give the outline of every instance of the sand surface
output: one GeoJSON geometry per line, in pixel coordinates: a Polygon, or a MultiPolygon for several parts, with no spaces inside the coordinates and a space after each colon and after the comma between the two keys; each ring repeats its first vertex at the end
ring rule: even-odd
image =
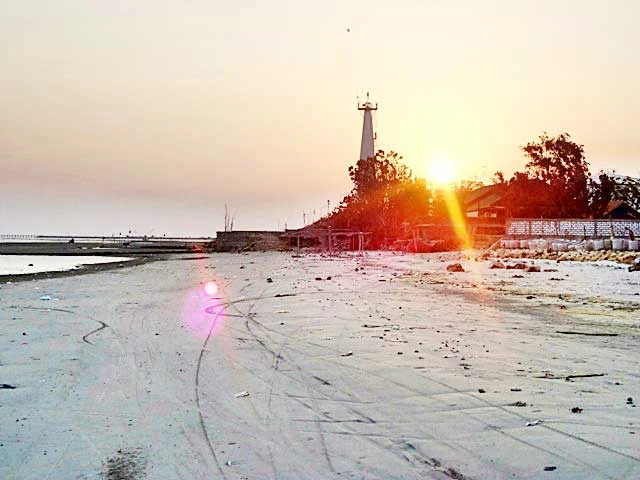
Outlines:
{"type": "Polygon", "coordinates": [[[288,254],[219,254],[193,261],[175,259],[79,276],[0,285],[0,384],[0,454],[0,478],[7,479],[477,479],[640,479],[640,417],[634,403],[640,399],[640,272],[630,273],[616,265],[535,263],[555,272],[528,273],[517,270],[489,270],[490,261],[475,262],[456,255],[413,255],[369,254],[364,258],[293,257],[288,254]],[[467,271],[449,274],[444,267],[457,258],[467,271]],[[60,299],[55,302],[38,300],[43,294],[60,299]]]}

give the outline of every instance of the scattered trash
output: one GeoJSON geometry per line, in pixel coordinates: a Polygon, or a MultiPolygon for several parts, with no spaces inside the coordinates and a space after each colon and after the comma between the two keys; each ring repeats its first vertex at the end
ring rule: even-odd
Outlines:
{"type": "Polygon", "coordinates": [[[536,426],[544,422],[541,420],[536,420],[532,422],[528,422],[526,425],[527,427],[536,426]]]}
{"type": "Polygon", "coordinates": [[[238,393],[234,396],[235,398],[248,397],[250,395],[249,392],[245,391],[243,391],[238,393]]]}
{"type": "Polygon", "coordinates": [[[529,295],[525,298],[528,299],[535,299],[535,296],[531,295],[529,295]]]}
{"type": "Polygon", "coordinates": [[[479,390],[478,388],[478,393],[486,393],[486,391],[484,389],[480,388],[479,390]]]}
{"type": "Polygon", "coordinates": [[[446,268],[447,271],[452,272],[466,272],[460,263],[454,263],[449,265],[446,268]]]}
{"type": "Polygon", "coordinates": [[[522,401],[517,401],[509,405],[509,406],[520,407],[526,407],[527,405],[527,403],[522,401]]]}
{"type": "Polygon", "coordinates": [[[225,461],[225,465],[227,466],[231,466],[232,464],[232,463],[229,459],[226,463],[225,461]]]}
{"type": "Polygon", "coordinates": [[[317,281],[321,281],[324,280],[320,277],[315,277],[315,280],[317,281]]]}
{"type": "Polygon", "coordinates": [[[578,407],[573,407],[571,410],[572,413],[580,413],[584,410],[582,408],[578,407]]]}
{"type": "Polygon", "coordinates": [[[392,330],[400,330],[400,326],[398,325],[393,325],[392,328],[392,330]]]}
{"type": "Polygon", "coordinates": [[[278,310],[273,313],[281,314],[288,313],[290,312],[287,310],[278,310]]]}
{"type": "Polygon", "coordinates": [[[0,385],[0,389],[16,389],[16,387],[12,385],[4,383],[0,385]]]}
{"type": "Polygon", "coordinates": [[[48,295],[44,295],[40,297],[39,296],[39,300],[44,301],[51,301],[52,299],[52,297],[48,295]]]}
{"type": "Polygon", "coordinates": [[[632,397],[628,397],[626,401],[627,404],[629,405],[633,404],[633,399],[632,397]]]}
{"type": "Polygon", "coordinates": [[[557,469],[557,467],[555,466],[545,466],[544,469],[544,471],[553,471],[557,469]]]}
{"type": "Polygon", "coordinates": [[[266,279],[267,283],[273,283],[273,279],[269,277],[269,278],[266,279]]]}
{"type": "Polygon", "coordinates": [[[326,279],[326,280],[330,280],[333,278],[331,276],[327,276],[326,279]]]}
{"type": "Polygon", "coordinates": [[[346,352],[339,355],[343,357],[352,356],[353,354],[353,352],[351,351],[346,352]]]}

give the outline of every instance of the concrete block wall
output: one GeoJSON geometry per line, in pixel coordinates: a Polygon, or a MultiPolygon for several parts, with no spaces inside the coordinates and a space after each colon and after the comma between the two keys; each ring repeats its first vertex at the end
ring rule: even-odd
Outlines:
{"type": "Polygon", "coordinates": [[[636,237],[640,237],[640,220],[591,219],[593,220],[573,219],[507,219],[506,235],[513,237],[541,237],[586,238],[628,237],[630,230],[636,237]]]}

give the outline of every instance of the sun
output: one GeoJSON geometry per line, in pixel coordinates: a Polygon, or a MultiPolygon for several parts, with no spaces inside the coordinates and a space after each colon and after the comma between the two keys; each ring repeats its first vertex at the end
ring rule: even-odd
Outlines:
{"type": "Polygon", "coordinates": [[[442,157],[437,157],[432,160],[429,167],[429,180],[443,185],[452,183],[456,177],[456,173],[455,164],[449,159],[442,157]]]}

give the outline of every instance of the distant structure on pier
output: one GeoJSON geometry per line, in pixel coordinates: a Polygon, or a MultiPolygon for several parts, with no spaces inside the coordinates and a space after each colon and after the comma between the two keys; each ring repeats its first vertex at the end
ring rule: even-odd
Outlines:
{"type": "Polygon", "coordinates": [[[365,102],[358,102],[358,111],[364,111],[364,113],[360,157],[361,160],[365,160],[369,158],[373,158],[375,155],[375,137],[373,129],[372,112],[378,109],[377,103],[374,105],[369,98],[369,92],[367,92],[367,97],[365,102]]]}

